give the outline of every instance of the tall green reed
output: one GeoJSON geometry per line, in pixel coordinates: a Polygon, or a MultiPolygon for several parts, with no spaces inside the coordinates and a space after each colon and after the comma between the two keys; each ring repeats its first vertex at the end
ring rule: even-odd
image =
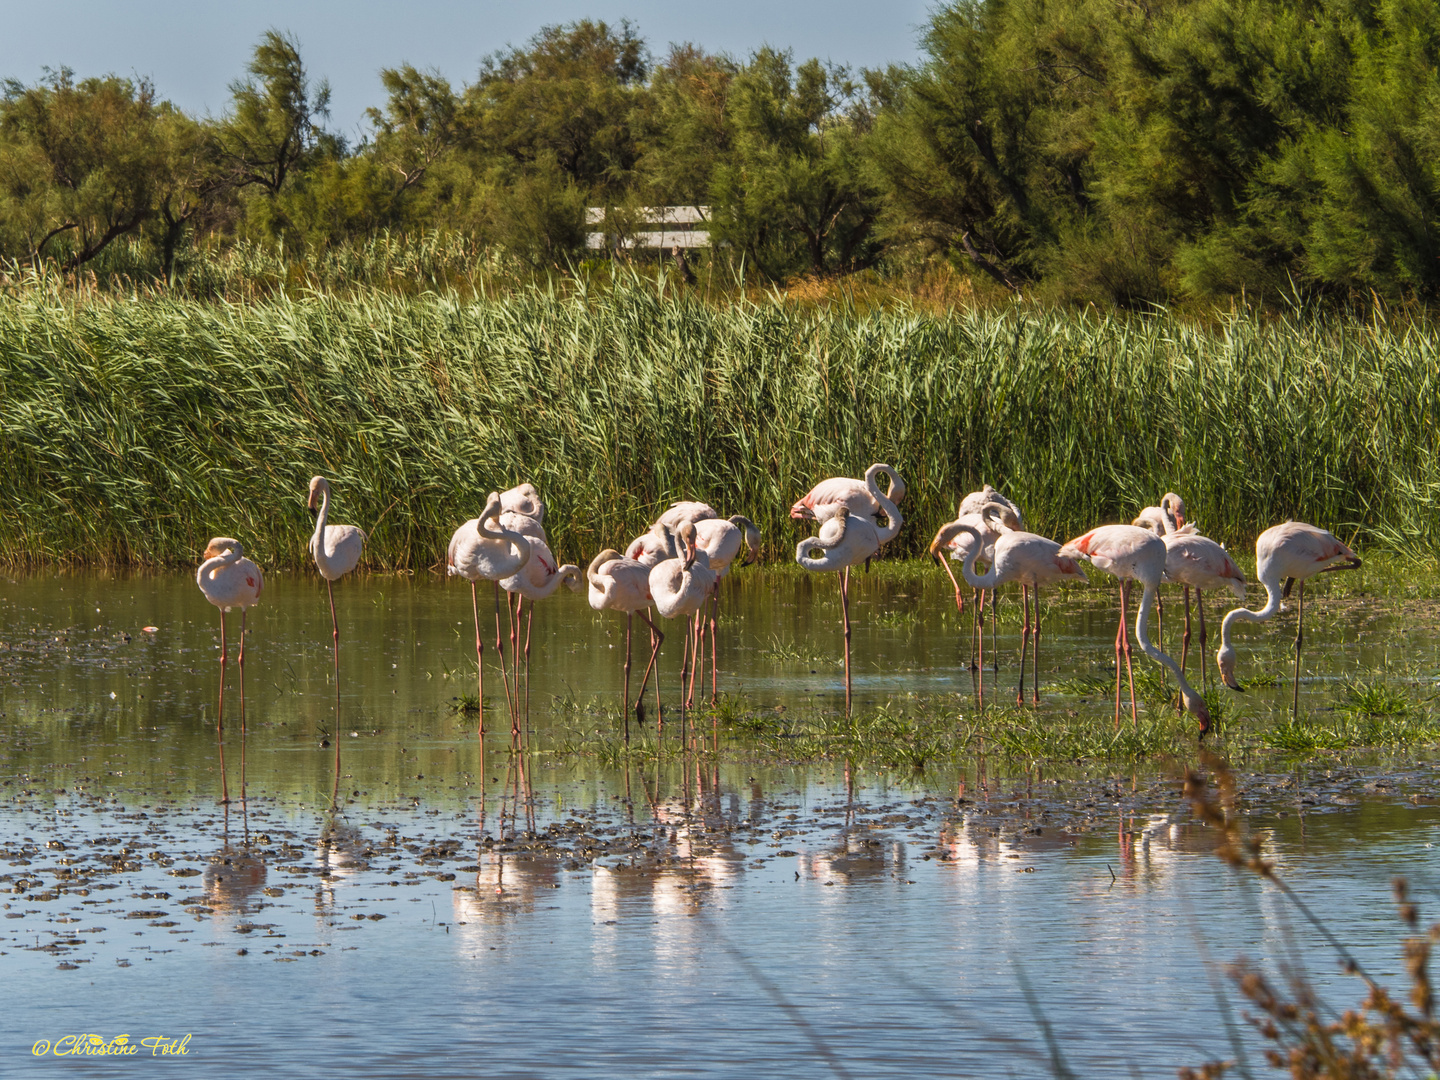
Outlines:
{"type": "Polygon", "coordinates": [[[639,279],[601,291],[526,289],[492,299],[376,291],[215,304],[154,295],[81,297],[40,283],[0,292],[0,559],[155,565],[192,561],[212,534],[238,535],[269,566],[303,565],[311,522],[302,505],[309,475],[325,473],[336,487],[334,518],[369,529],[371,566],[418,569],[439,563],[451,530],[478,512],[488,491],[530,479],[545,495],[556,552],[571,560],[629,539],[673,498],[699,498],[758,522],[771,556],[787,554],[803,532],[787,520],[787,507],[823,476],[860,475],[873,460],[895,464],[910,485],[895,554],[917,553],[965,492],[988,480],[1024,506],[1031,528],[1063,539],[1101,522],[1127,519],[1166,490],[1180,491],[1208,535],[1236,544],[1291,516],[1407,552],[1440,552],[1438,428],[1440,340],[1430,324],[1233,316],[1209,328],[1166,317],[1086,318],[1049,310],[933,313],[743,300],[720,307],[639,279]]]}

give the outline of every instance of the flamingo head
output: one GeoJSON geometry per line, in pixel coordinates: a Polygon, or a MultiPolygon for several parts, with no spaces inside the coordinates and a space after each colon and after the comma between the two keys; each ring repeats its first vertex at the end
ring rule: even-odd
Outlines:
{"type": "Polygon", "coordinates": [[[696,530],[694,524],[689,521],[683,521],[678,528],[674,530],[674,534],[680,545],[680,549],[684,551],[684,568],[688,571],[693,566],[699,550],[696,541],[696,530]]]}
{"type": "Polygon", "coordinates": [[[487,497],[486,504],[479,517],[480,521],[493,520],[498,521],[500,515],[503,511],[503,505],[500,494],[492,491],[487,497]]]}
{"type": "Polygon", "coordinates": [[[1222,680],[1229,689],[1243,692],[1244,688],[1237,681],[1235,675],[1235,666],[1236,654],[1234,648],[1227,642],[1223,642],[1217,653],[1216,661],[1222,680]]]}
{"type": "Polygon", "coordinates": [[[741,529],[747,549],[747,556],[742,565],[751,565],[758,560],[761,542],[761,535],[757,526],[749,519],[741,515],[734,515],[728,520],[741,529]]]}
{"type": "Polygon", "coordinates": [[[1161,501],[1161,509],[1170,514],[1173,518],[1177,529],[1182,528],[1186,523],[1185,504],[1182,498],[1176,494],[1171,492],[1165,494],[1161,501]]]}
{"type": "Polygon", "coordinates": [[[1212,725],[1211,716],[1203,699],[1199,694],[1182,692],[1182,699],[1185,709],[1197,718],[1200,727],[1199,736],[1202,740],[1210,730],[1212,725]]]}
{"type": "Polygon", "coordinates": [[[217,537],[210,540],[202,556],[202,562],[228,554],[237,559],[243,555],[243,548],[239,541],[231,538],[217,537]]]}
{"type": "Polygon", "coordinates": [[[978,540],[978,536],[970,526],[958,521],[952,521],[942,526],[937,532],[927,550],[928,555],[938,562],[943,558],[940,553],[943,549],[956,546],[956,538],[967,532],[972,540],[978,540]]]}
{"type": "Polygon", "coordinates": [[[307,504],[308,508],[312,513],[318,511],[322,497],[330,494],[330,486],[327,480],[320,476],[315,476],[310,480],[307,504]]]}
{"type": "Polygon", "coordinates": [[[806,499],[796,503],[790,509],[789,515],[792,520],[801,521],[814,519],[816,515],[808,501],[809,495],[806,499]]]}

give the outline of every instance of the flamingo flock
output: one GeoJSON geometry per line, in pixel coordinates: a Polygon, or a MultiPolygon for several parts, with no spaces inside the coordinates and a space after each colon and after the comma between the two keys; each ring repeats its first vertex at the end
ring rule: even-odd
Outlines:
{"type": "MultiPolygon", "coordinates": [[[[446,552],[446,570],[471,584],[480,739],[483,752],[485,636],[479,612],[478,583],[489,580],[494,595],[495,649],[512,738],[519,740],[528,714],[532,606],[564,585],[575,591],[587,585],[589,605],[598,613],[612,611],[626,615],[621,707],[627,743],[631,716],[644,724],[646,689],[654,679],[656,724],[663,729],[658,660],[667,635],[655,619],[684,620],[680,668],[680,716],[705,695],[704,669],[709,637],[710,703],[718,701],[717,619],[721,583],[733,566],[753,563],[760,553],[760,531],[745,515],[722,516],[707,503],[681,500],[668,507],[624,552],[606,547],[584,568],[558,562],[545,532],[545,504],[533,485],[527,483],[488,495],[478,516],[457,527],[446,552]],[[630,697],[633,622],[637,614],[649,630],[650,650],[637,695],[630,697]],[[500,591],[505,591],[511,661],[507,665],[500,591]]],[[[965,610],[963,589],[943,556],[948,553],[972,591],[971,669],[983,669],[986,598],[995,635],[995,590],[1013,582],[1021,586],[1021,650],[1016,705],[1026,705],[1026,661],[1031,662],[1030,706],[1039,706],[1040,587],[1086,580],[1083,561],[1119,581],[1115,658],[1114,724],[1121,723],[1126,674],[1132,723],[1138,724],[1128,612],[1133,582],[1141,586],[1133,633],[1141,652],[1170,671],[1179,688],[1179,707],[1194,716],[1202,738],[1212,727],[1209,706],[1185,675],[1191,640],[1190,590],[1194,589],[1199,620],[1200,682],[1206,683],[1204,591],[1229,590],[1243,604],[1247,580],[1222,545],[1200,534],[1175,492],[1141,511],[1131,524],[1104,524],[1064,543],[1025,530],[1021,508],[988,484],[960,500],[956,518],[938,528],[927,552],[949,575],[958,614],[965,610]],[[1150,619],[1166,582],[1182,588],[1184,625],[1178,662],[1150,639],[1150,619]]],[[[859,478],[824,479],[790,507],[791,519],[818,527],[795,547],[796,564],[813,573],[836,572],[840,598],[846,713],[853,708],[849,572],[868,563],[901,532],[906,484],[893,466],[876,462],[859,478]]],[[[1299,582],[1292,711],[1297,717],[1305,581],[1316,574],[1358,568],[1361,560],[1330,532],[1290,520],[1265,531],[1257,541],[1257,575],[1268,596],[1263,609],[1235,608],[1224,615],[1216,664],[1223,685],[1240,692],[1232,636],[1238,623],[1269,621],[1299,582]]],[[[208,543],[196,582],[221,615],[221,679],[216,724],[223,801],[230,801],[224,774],[224,688],[228,649],[225,613],[240,609],[239,669],[242,737],[245,723],[244,670],[246,615],[262,594],[264,576],[237,539],[219,536],[208,543]]],[[[309,548],[326,587],[332,621],[337,791],[339,778],[340,646],[333,583],[357,567],[367,535],[356,526],[329,524],[332,486],[318,475],[310,481],[306,503],[317,519],[309,548]]]]}

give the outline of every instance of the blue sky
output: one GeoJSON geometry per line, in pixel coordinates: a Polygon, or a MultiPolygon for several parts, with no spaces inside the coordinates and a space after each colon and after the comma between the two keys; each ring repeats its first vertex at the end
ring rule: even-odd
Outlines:
{"type": "Polygon", "coordinates": [[[521,45],[542,26],[589,17],[614,23],[627,16],[658,56],[673,42],[692,41],[710,50],[741,56],[763,44],[792,49],[798,58],[816,56],[859,68],[917,59],[917,35],[933,5],[922,0],[891,0],[887,4],[852,0],[728,0],[706,3],[651,0],[605,0],[590,3],[548,0],[527,4],[444,0],[315,0],[216,2],[209,0],[20,0],[4,5],[0,47],[0,76],[32,83],[46,67],[70,66],[80,77],[110,73],[153,78],[160,95],[193,112],[219,114],[228,106],[228,82],[240,76],[257,39],[270,26],[291,32],[300,40],[307,67],[315,77],[328,77],[332,88],[331,127],[353,139],[363,131],[363,110],[384,100],[377,71],[407,62],[422,68],[437,68],[457,87],[473,80],[482,57],[510,44],[521,45]]]}

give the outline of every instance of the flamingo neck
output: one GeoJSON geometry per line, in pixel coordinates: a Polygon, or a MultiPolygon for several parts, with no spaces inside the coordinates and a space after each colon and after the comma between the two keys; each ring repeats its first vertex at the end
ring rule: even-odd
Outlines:
{"type": "Polygon", "coordinates": [[[961,525],[958,531],[968,533],[975,540],[962,565],[962,573],[968,584],[977,589],[992,589],[999,583],[997,567],[992,561],[986,574],[982,576],[975,572],[975,565],[984,547],[983,540],[978,531],[969,525],[961,525]]]}
{"type": "Polygon", "coordinates": [[[1158,591],[1156,584],[1146,581],[1135,626],[1136,638],[1142,650],[1153,659],[1168,667],[1179,683],[1183,700],[1187,701],[1198,696],[1185,678],[1178,664],[1167,654],[1154,645],[1149,638],[1149,618],[1158,591]]]}
{"type": "Polygon", "coordinates": [[[323,551],[323,539],[328,520],[328,510],[330,498],[329,486],[321,488],[320,493],[321,504],[316,517],[316,523],[312,539],[312,545],[317,553],[317,558],[321,557],[319,553],[323,551]]]}
{"type": "Polygon", "coordinates": [[[1257,622],[1267,621],[1281,610],[1282,592],[1278,574],[1271,573],[1267,567],[1262,569],[1260,581],[1267,591],[1267,602],[1261,610],[1251,610],[1243,607],[1234,609],[1227,613],[1222,622],[1222,634],[1221,649],[1230,648],[1230,635],[1232,626],[1236,621],[1257,622]]]}
{"type": "Polygon", "coordinates": [[[886,472],[891,481],[891,490],[894,490],[898,477],[886,466],[876,467],[872,466],[866,473],[866,484],[869,491],[879,504],[887,519],[887,526],[883,529],[877,529],[879,543],[883,545],[896,537],[901,527],[903,520],[894,502],[890,499],[888,494],[880,491],[877,478],[880,472],[886,472]]]}

